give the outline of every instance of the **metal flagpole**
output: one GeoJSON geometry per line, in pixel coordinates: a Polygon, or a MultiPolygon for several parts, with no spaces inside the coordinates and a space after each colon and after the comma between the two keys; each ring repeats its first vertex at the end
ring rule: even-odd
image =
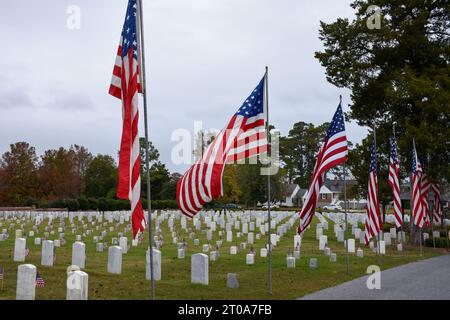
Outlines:
{"type": "Polygon", "coordinates": [[[423,256],[422,239],[423,239],[422,228],[421,226],[420,228],[420,237],[419,241],[420,247],[420,256],[423,256]]]}
{"type": "Polygon", "coordinates": [[[149,146],[148,131],[147,95],[146,84],[145,61],[144,31],[143,23],[142,0],[137,0],[137,20],[138,24],[137,28],[138,44],[138,50],[141,64],[139,64],[140,68],[139,72],[143,97],[144,107],[145,140],[145,149],[146,159],[145,159],[147,171],[146,173],[147,187],[148,218],[149,240],[150,271],[151,281],[151,290],[152,300],[155,300],[155,284],[154,279],[153,256],[152,231],[151,197],[150,178],[149,146]]]}
{"type": "MultiPolygon", "coordinates": [[[[429,201],[429,197],[430,191],[426,196],[426,200],[428,205],[429,213],[429,219],[431,227],[431,230],[433,242],[433,246],[434,250],[436,248],[435,244],[434,231],[434,225],[433,227],[434,221],[434,217],[433,213],[434,207],[434,201],[429,201]]],[[[431,167],[430,166],[430,156],[428,152],[427,154],[427,168],[431,167]]],[[[431,178],[429,182],[431,186],[431,178]]]]}
{"type": "Polygon", "coordinates": [[[346,164],[345,161],[343,166],[344,176],[344,201],[345,221],[345,229],[346,251],[346,266],[347,274],[349,274],[349,260],[348,241],[348,227],[347,208],[347,197],[346,178],[346,164]]]}
{"type": "Polygon", "coordinates": [[[430,218],[429,216],[431,226],[432,234],[433,243],[433,247],[434,249],[436,248],[435,244],[434,229],[434,225],[433,227],[434,221],[434,217],[433,213],[434,207],[434,201],[430,201],[430,218]]]}
{"type": "Polygon", "coordinates": [[[449,251],[449,236],[448,225],[449,224],[445,223],[444,219],[447,220],[447,212],[445,212],[445,218],[441,216],[442,222],[442,224],[445,224],[446,228],[446,236],[445,234],[446,238],[447,246],[447,251],[449,251]]]}
{"type": "MultiPolygon", "coordinates": [[[[343,165],[344,193],[344,202],[345,222],[345,233],[346,253],[346,269],[348,275],[349,273],[349,260],[348,241],[348,226],[347,207],[347,194],[346,175],[346,163],[345,161],[343,165]]],[[[340,106],[342,103],[342,95],[340,95],[340,106]]]]}
{"type": "MultiPolygon", "coordinates": [[[[268,256],[269,264],[268,269],[269,267],[268,274],[268,290],[269,294],[272,294],[272,255],[271,232],[271,199],[270,195],[271,191],[271,175],[270,177],[271,169],[271,163],[269,163],[269,168],[267,184],[268,211],[268,224],[269,228],[268,233],[268,256]]],[[[267,155],[269,160],[271,155],[270,144],[269,119],[268,84],[268,66],[266,66],[265,79],[264,83],[265,87],[265,97],[264,102],[265,100],[266,124],[266,131],[268,147],[267,155]]]]}

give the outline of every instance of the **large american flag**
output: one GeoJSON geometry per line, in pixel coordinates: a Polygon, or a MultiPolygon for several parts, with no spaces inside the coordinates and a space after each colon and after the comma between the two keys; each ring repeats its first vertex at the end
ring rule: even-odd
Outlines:
{"type": "Polygon", "coordinates": [[[370,151],[371,155],[370,162],[370,170],[369,175],[368,190],[367,205],[366,209],[365,232],[365,244],[367,245],[372,237],[374,237],[378,235],[382,227],[382,220],[379,205],[378,193],[377,172],[377,163],[376,142],[374,136],[371,146],[370,151]]]}
{"type": "Polygon", "coordinates": [[[345,129],[344,119],[341,105],[340,103],[329,127],[328,127],[326,138],[319,152],[312,176],[311,184],[305,199],[302,209],[299,214],[300,222],[298,229],[298,234],[302,234],[311,222],[314,216],[320,189],[323,185],[324,173],[332,168],[345,162],[348,156],[348,147],[345,129]]]}
{"type": "Polygon", "coordinates": [[[416,148],[414,142],[413,149],[412,172],[412,188],[411,186],[412,194],[412,203],[411,207],[414,224],[422,228],[425,222],[425,216],[424,218],[425,212],[423,206],[422,198],[421,193],[421,187],[422,167],[417,155],[416,148]]]}
{"type": "Polygon", "coordinates": [[[431,226],[430,219],[430,214],[428,198],[430,189],[430,182],[427,174],[423,172],[422,174],[421,183],[421,193],[422,205],[424,213],[424,227],[431,226]]]}
{"type": "Polygon", "coordinates": [[[205,204],[223,195],[222,178],[224,168],[226,163],[232,163],[238,160],[248,158],[262,153],[267,152],[268,146],[265,129],[266,120],[265,107],[266,103],[265,92],[265,81],[266,77],[264,77],[238,110],[233,116],[226,127],[220,132],[206,150],[202,157],[196,161],[178,182],[177,187],[177,199],[178,205],[183,214],[191,218],[200,211],[205,204]]]}
{"type": "Polygon", "coordinates": [[[136,0],[129,0],[124,24],[115,64],[113,71],[113,75],[109,93],[115,97],[122,100],[123,125],[119,159],[118,186],[117,197],[120,199],[129,199],[131,203],[133,234],[135,239],[138,232],[143,232],[146,226],[146,222],[140,198],[141,189],[140,172],[141,165],[140,156],[140,149],[138,131],[139,114],[138,105],[138,94],[141,90],[139,78],[139,72],[137,38],[137,7],[136,0]]]}
{"type": "Polygon", "coordinates": [[[394,210],[395,224],[397,228],[401,227],[403,223],[402,216],[402,206],[400,196],[400,191],[399,174],[400,168],[398,158],[398,153],[396,137],[395,138],[395,131],[390,141],[391,149],[390,156],[389,173],[389,177],[388,182],[391,187],[393,195],[394,210]]]}
{"type": "Polygon", "coordinates": [[[442,220],[442,207],[440,189],[438,185],[434,183],[431,184],[431,189],[434,194],[434,198],[433,215],[433,222],[438,225],[441,224],[442,220]]]}

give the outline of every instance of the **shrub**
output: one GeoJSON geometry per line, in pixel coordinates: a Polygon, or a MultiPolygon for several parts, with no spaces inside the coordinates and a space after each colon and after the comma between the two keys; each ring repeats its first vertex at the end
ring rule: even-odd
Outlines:
{"type": "Polygon", "coordinates": [[[68,211],[78,211],[79,209],[79,205],[78,200],[74,199],[66,199],[65,202],[67,206],[68,211]]]}
{"type": "Polygon", "coordinates": [[[79,199],[78,197],[78,201],[79,209],[82,210],[88,210],[89,208],[89,202],[86,197],[82,196],[79,199]]]}
{"type": "Polygon", "coordinates": [[[67,204],[66,204],[65,200],[60,199],[56,199],[54,200],[50,203],[50,207],[53,208],[67,208],[67,204]]]}
{"type": "MultiPolygon", "coordinates": [[[[434,238],[435,246],[437,248],[447,248],[447,240],[444,236],[444,238],[440,237],[441,238],[434,238]]],[[[428,238],[427,240],[426,238],[425,245],[427,247],[433,247],[433,240],[432,238],[428,238]]]]}
{"type": "Polygon", "coordinates": [[[87,199],[88,203],[88,210],[98,210],[99,206],[99,203],[97,199],[93,198],[89,198],[87,199]]]}

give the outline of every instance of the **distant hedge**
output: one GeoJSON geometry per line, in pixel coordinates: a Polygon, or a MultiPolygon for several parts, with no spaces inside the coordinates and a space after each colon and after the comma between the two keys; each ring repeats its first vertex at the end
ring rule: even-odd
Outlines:
{"type": "MultiPolygon", "coordinates": [[[[128,200],[124,200],[105,198],[98,198],[100,199],[82,197],[77,199],[58,199],[41,205],[40,208],[66,208],[70,211],[88,210],[111,211],[130,210],[130,203],[128,200]]],[[[177,209],[178,207],[176,200],[152,200],[151,205],[152,209],[177,209]]],[[[145,211],[148,203],[146,199],[142,199],[142,205],[145,211]]]]}
{"type": "MultiPolygon", "coordinates": [[[[447,245],[448,243],[446,238],[439,237],[441,238],[434,238],[435,242],[435,247],[438,248],[447,248],[447,245]]],[[[425,240],[425,246],[428,247],[433,247],[433,239],[431,238],[429,238],[425,240]]]]}

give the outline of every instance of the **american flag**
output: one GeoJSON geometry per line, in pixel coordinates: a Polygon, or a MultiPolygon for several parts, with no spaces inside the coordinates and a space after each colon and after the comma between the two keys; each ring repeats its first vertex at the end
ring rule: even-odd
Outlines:
{"type": "Polygon", "coordinates": [[[265,83],[266,75],[238,110],[233,116],[228,124],[216,137],[206,150],[202,157],[194,163],[191,167],[178,182],[177,187],[177,199],[178,205],[183,214],[189,217],[193,217],[202,209],[203,205],[223,195],[222,179],[225,163],[232,163],[238,160],[248,158],[262,153],[267,152],[268,146],[265,129],[265,83]]]}
{"type": "Polygon", "coordinates": [[[366,210],[365,231],[365,245],[369,244],[370,239],[378,235],[382,227],[382,221],[380,212],[378,194],[377,171],[377,162],[376,143],[375,136],[371,144],[370,153],[371,153],[370,166],[368,189],[367,206],[366,210]]]}
{"type": "Polygon", "coordinates": [[[400,168],[398,158],[397,143],[395,135],[395,131],[390,141],[391,148],[389,170],[389,177],[388,182],[391,187],[393,195],[395,223],[396,227],[399,228],[403,225],[402,217],[402,206],[400,196],[400,191],[399,174],[400,168]]]}
{"type": "Polygon", "coordinates": [[[28,247],[26,247],[25,250],[25,257],[27,257],[29,255],[30,251],[28,247]]]}
{"type": "Polygon", "coordinates": [[[141,163],[140,160],[140,149],[138,131],[139,112],[138,107],[138,94],[141,90],[139,79],[137,24],[137,5],[136,0],[129,0],[124,24],[115,64],[109,93],[122,101],[123,126],[119,159],[118,187],[117,196],[120,199],[129,199],[131,203],[133,234],[135,238],[139,230],[143,232],[146,226],[146,222],[140,198],[141,189],[140,174],[141,163]]]}
{"type": "Polygon", "coordinates": [[[433,217],[434,223],[439,224],[441,224],[442,211],[442,207],[440,189],[438,185],[434,183],[432,184],[431,185],[431,189],[434,194],[434,198],[433,217]]]}
{"type": "Polygon", "coordinates": [[[412,172],[412,203],[411,207],[414,224],[422,228],[425,222],[425,216],[424,218],[425,212],[423,206],[422,198],[421,193],[421,187],[422,167],[417,155],[415,144],[415,141],[413,144],[413,149],[412,172]]]}
{"type": "Polygon", "coordinates": [[[422,205],[424,213],[424,226],[426,227],[431,225],[430,220],[430,214],[428,198],[429,193],[430,189],[430,184],[427,173],[422,173],[421,184],[421,193],[422,205]]]}
{"type": "Polygon", "coordinates": [[[308,226],[310,224],[315,213],[316,205],[320,189],[323,185],[324,173],[334,167],[345,162],[348,156],[348,147],[345,129],[344,119],[341,105],[340,103],[328,129],[325,141],[320,149],[312,176],[311,184],[305,199],[301,212],[299,213],[300,219],[300,223],[298,229],[298,234],[301,234],[308,226]]]}
{"type": "Polygon", "coordinates": [[[42,277],[39,272],[37,272],[36,277],[36,287],[45,287],[45,282],[43,278],[42,277]]]}

